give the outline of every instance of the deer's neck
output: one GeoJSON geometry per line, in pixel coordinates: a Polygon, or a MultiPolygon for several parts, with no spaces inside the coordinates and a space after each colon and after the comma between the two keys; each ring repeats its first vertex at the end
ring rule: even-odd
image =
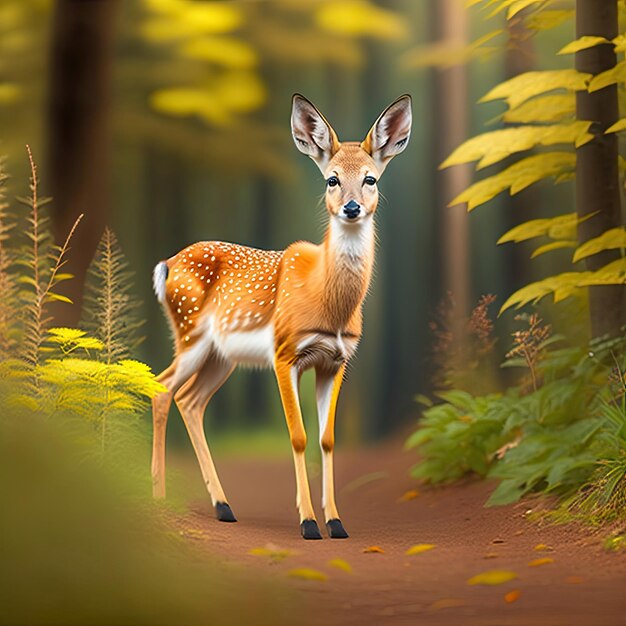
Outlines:
{"type": "Polygon", "coordinates": [[[344,328],[362,302],[368,289],[374,260],[375,242],[375,233],[373,216],[369,215],[365,220],[356,224],[344,223],[332,217],[322,247],[320,275],[323,279],[321,303],[326,321],[333,327],[339,330],[344,328]]]}

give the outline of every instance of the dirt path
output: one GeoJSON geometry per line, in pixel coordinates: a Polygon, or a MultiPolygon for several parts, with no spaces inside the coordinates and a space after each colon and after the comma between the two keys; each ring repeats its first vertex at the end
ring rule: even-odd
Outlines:
{"type": "MultiPolygon", "coordinates": [[[[416,498],[402,503],[397,500],[416,485],[406,474],[415,457],[395,444],[376,449],[338,452],[336,464],[339,508],[350,540],[301,541],[294,506],[294,479],[290,461],[217,459],[224,487],[240,523],[226,524],[216,522],[208,499],[192,503],[189,514],[175,517],[175,525],[194,543],[229,561],[245,564],[301,593],[304,605],[294,623],[334,625],[407,624],[482,626],[626,626],[626,554],[605,553],[597,538],[572,526],[539,526],[524,519],[528,504],[484,509],[490,486],[479,481],[424,491],[416,498]],[[497,586],[469,586],[466,580],[491,568],[513,570],[519,578],[497,586]],[[249,554],[249,550],[270,544],[294,552],[281,561],[249,554]],[[303,567],[314,568],[329,576],[326,581],[296,579],[287,575],[290,570],[303,567]],[[437,544],[431,551],[406,557],[408,547],[421,543],[437,544]],[[342,558],[352,566],[352,574],[328,565],[328,560],[342,558]],[[530,568],[528,562],[547,556],[554,562],[530,568]],[[503,596],[514,590],[521,592],[516,600],[507,604],[503,596]],[[378,545],[385,553],[363,553],[364,547],[378,545]],[[550,552],[534,551],[539,543],[552,547],[550,552]]],[[[319,502],[319,477],[312,480],[313,497],[319,502]]]]}

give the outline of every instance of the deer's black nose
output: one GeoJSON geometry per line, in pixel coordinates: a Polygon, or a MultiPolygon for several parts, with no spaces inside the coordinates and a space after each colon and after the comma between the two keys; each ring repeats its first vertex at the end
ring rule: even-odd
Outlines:
{"type": "Polygon", "coordinates": [[[359,215],[361,210],[359,204],[355,200],[351,200],[344,206],[343,210],[345,215],[349,219],[355,219],[359,215]]]}

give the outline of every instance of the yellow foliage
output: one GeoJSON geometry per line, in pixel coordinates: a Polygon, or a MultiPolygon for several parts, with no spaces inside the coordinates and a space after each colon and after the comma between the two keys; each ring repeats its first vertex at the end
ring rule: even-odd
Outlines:
{"type": "Polygon", "coordinates": [[[5,82],[0,84],[0,105],[12,104],[20,99],[22,95],[22,89],[18,84],[14,83],[5,82]]]}
{"type": "Polygon", "coordinates": [[[615,46],[615,52],[617,53],[626,52],[626,34],[621,34],[612,40],[612,41],[615,46]]]}
{"type": "Polygon", "coordinates": [[[180,55],[187,58],[212,62],[226,67],[238,69],[250,69],[258,64],[258,54],[248,43],[243,40],[230,37],[204,37],[189,41],[181,45],[179,49],[180,55]]]}
{"type": "Polygon", "coordinates": [[[525,25],[529,30],[542,31],[549,30],[558,26],[570,19],[573,19],[575,15],[575,11],[572,9],[568,9],[564,10],[546,10],[532,14],[525,21],[525,25]]]}
{"type": "Polygon", "coordinates": [[[87,336],[87,332],[74,328],[51,328],[48,332],[47,342],[58,345],[64,354],[69,354],[77,349],[81,349],[86,351],[91,350],[101,350],[105,347],[102,342],[95,338],[87,336]]]}
{"type": "Polygon", "coordinates": [[[582,280],[588,277],[591,272],[567,272],[558,275],[549,277],[540,281],[529,284],[512,294],[503,305],[500,310],[499,314],[514,306],[518,309],[529,303],[536,303],[547,295],[554,294],[554,303],[559,302],[574,294],[579,289],[582,280]]]}
{"type": "Polygon", "coordinates": [[[558,94],[550,95],[534,98],[524,102],[516,107],[506,111],[503,116],[503,121],[511,123],[543,123],[560,121],[565,117],[574,115],[576,106],[574,93],[567,94],[558,94]]]}
{"type": "Polygon", "coordinates": [[[594,92],[602,89],[606,87],[617,83],[626,81],[626,61],[621,61],[613,68],[595,76],[591,80],[588,88],[589,92],[594,92]]]}
{"type": "Polygon", "coordinates": [[[515,572],[507,570],[489,570],[473,577],[468,580],[466,584],[473,585],[499,585],[517,578],[517,574],[515,572]]]}
{"type": "Polygon", "coordinates": [[[494,164],[517,152],[529,150],[538,145],[574,144],[577,148],[592,140],[594,136],[588,132],[592,122],[578,121],[548,126],[523,126],[493,131],[479,135],[468,140],[456,149],[441,165],[442,169],[454,165],[466,163],[478,160],[478,169],[494,164]]]}
{"type": "Polygon", "coordinates": [[[408,33],[407,24],[398,14],[375,5],[365,0],[335,0],[320,5],[315,14],[315,21],[321,29],[342,35],[354,37],[365,36],[381,39],[403,39],[408,33]]]}
{"type": "Polygon", "coordinates": [[[254,111],[263,105],[267,96],[265,86],[258,76],[254,73],[241,71],[242,72],[229,72],[224,74],[217,79],[212,89],[220,103],[226,108],[237,113],[246,113],[254,111]]]}
{"type": "Polygon", "coordinates": [[[579,284],[581,286],[606,285],[617,285],[626,284],[626,258],[623,257],[608,264],[599,270],[592,272],[584,272],[585,276],[582,277],[579,284]]]}
{"type": "Polygon", "coordinates": [[[546,218],[527,221],[506,232],[496,243],[500,244],[508,242],[513,242],[517,243],[541,236],[549,236],[554,239],[574,239],[576,236],[577,226],[580,221],[576,213],[569,213],[551,218],[546,218]]]}
{"type": "Polygon", "coordinates": [[[611,126],[606,130],[606,134],[620,132],[624,130],[626,130],[626,118],[623,118],[611,126]]]}
{"type": "Polygon", "coordinates": [[[554,250],[568,248],[575,248],[579,243],[575,240],[561,240],[557,241],[554,241],[543,245],[534,250],[532,254],[531,253],[531,258],[535,258],[541,255],[554,250]]]}
{"type": "Polygon", "coordinates": [[[594,47],[598,45],[612,43],[604,37],[596,36],[583,36],[579,38],[563,47],[557,54],[562,55],[569,54],[573,54],[579,51],[594,47]]]}
{"type": "Polygon", "coordinates": [[[554,563],[554,559],[550,557],[542,557],[544,558],[535,559],[528,563],[528,566],[533,567],[543,566],[544,565],[554,563]]]}
{"type": "Polygon", "coordinates": [[[511,19],[517,15],[517,14],[531,6],[539,4],[544,4],[544,0],[515,0],[509,4],[507,14],[507,19],[511,19]]]}
{"type": "Polygon", "coordinates": [[[586,242],[579,247],[575,252],[573,259],[574,263],[593,255],[606,250],[619,249],[626,249],[626,229],[623,227],[619,227],[608,230],[601,235],[586,242]]]}
{"type": "Polygon", "coordinates": [[[549,152],[528,157],[521,160],[497,174],[474,183],[451,202],[449,206],[463,203],[467,203],[469,211],[493,198],[508,188],[513,195],[544,178],[557,176],[575,169],[575,155],[567,152],[549,152]]]}
{"type": "Polygon", "coordinates": [[[434,544],[417,544],[412,546],[407,550],[405,554],[409,556],[423,553],[432,550],[437,546],[434,544]]]}
{"type": "Polygon", "coordinates": [[[570,91],[577,91],[586,89],[592,76],[586,73],[582,73],[572,69],[533,71],[521,74],[497,85],[478,102],[487,102],[503,98],[511,109],[533,97],[558,89],[566,89],[570,91]]]}

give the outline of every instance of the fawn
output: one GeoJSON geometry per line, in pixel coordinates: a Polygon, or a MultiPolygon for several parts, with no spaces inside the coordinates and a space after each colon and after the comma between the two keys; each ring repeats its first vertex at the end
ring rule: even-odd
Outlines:
{"type": "Polygon", "coordinates": [[[306,435],[299,403],[299,381],[303,371],[315,367],[320,444],[323,456],[323,508],[328,535],[332,538],[348,538],[337,511],[334,494],[333,461],[335,411],[346,365],[355,352],[362,330],[362,306],[371,278],[375,248],[374,216],[378,202],[377,182],[391,158],[403,151],[409,139],[412,119],[410,95],[401,96],[382,113],[362,142],[340,142],[334,130],[312,103],[296,93],[293,98],[291,121],[293,138],[298,149],[316,162],[326,181],[326,206],[330,217],[324,241],[319,245],[298,240],[283,251],[267,251],[224,242],[198,242],[156,265],[153,276],[154,290],[170,322],[175,342],[175,359],[158,378],[168,390],[153,399],[153,442],[152,473],[154,498],[165,497],[165,438],[167,418],[173,396],[179,407],[219,521],[236,522],[220,483],[203,431],[203,415],[208,402],[238,365],[268,366],[274,369],[288,427],[294,459],[301,533],[305,539],[321,539],[311,500],[305,462],[306,435]]]}

